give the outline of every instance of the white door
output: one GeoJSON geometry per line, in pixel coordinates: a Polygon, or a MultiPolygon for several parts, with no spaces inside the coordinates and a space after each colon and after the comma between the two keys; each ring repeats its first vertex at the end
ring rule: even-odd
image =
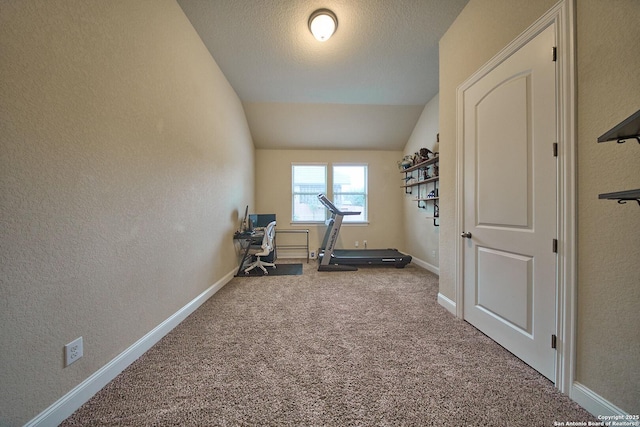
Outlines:
{"type": "Polygon", "coordinates": [[[554,155],[553,144],[556,140],[556,69],[552,54],[555,43],[555,25],[551,25],[465,90],[463,96],[464,168],[464,218],[463,235],[464,283],[463,310],[465,319],[551,380],[555,382],[555,351],[551,347],[552,334],[556,334],[556,303],[557,255],[552,248],[557,234],[557,159],[554,155]]]}

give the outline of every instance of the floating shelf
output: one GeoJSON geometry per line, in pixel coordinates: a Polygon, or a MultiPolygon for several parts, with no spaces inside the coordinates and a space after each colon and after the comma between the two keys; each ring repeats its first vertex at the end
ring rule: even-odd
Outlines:
{"type": "MultiPolygon", "coordinates": [[[[615,140],[619,143],[623,143],[627,140],[634,139],[640,144],[640,110],[630,116],[607,132],[606,132],[598,138],[598,143],[615,140]]],[[[599,199],[617,200],[619,204],[623,204],[630,200],[635,200],[640,206],[640,189],[635,190],[627,190],[616,192],[599,194],[599,199]]]]}
{"type": "Polygon", "coordinates": [[[440,156],[436,156],[432,158],[419,163],[405,169],[403,169],[399,172],[410,172],[421,168],[422,167],[432,164],[438,161],[440,156]]]}
{"type": "Polygon", "coordinates": [[[640,109],[638,111],[602,135],[597,139],[598,143],[616,140],[618,143],[622,143],[630,139],[634,139],[640,144],[640,109]]]}
{"type": "Polygon", "coordinates": [[[401,186],[401,188],[406,188],[416,186],[427,183],[432,182],[439,180],[439,176],[437,176],[424,180],[416,181],[412,183],[406,184],[401,186]]]}
{"type": "Polygon", "coordinates": [[[635,190],[628,190],[616,192],[608,193],[604,193],[599,195],[599,199],[617,200],[619,204],[623,204],[627,201],[632,200],[636,201],[640,206],[640,188],[635,190]]]}

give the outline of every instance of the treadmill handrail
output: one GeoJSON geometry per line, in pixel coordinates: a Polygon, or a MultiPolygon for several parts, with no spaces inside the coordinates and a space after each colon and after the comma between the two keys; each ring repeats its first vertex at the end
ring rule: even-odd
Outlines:
{"type": "Polygon", "coordinates": [[[318,197],[319,201],[330,211],[334,214],[341,215],[360,215],[361,211],[342,211],[337,208],[323,193],[319,193],[317,197],[318,197]]]}

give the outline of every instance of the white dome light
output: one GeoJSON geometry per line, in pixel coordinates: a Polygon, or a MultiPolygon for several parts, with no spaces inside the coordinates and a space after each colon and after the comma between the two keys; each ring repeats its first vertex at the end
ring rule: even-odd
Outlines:
{"type": "Polygon", "coordinates": [[[336,15],[331,11],[327,9],[319,9],[312,13],[309,19],[308,25],[311,32],[317,40],[323,42],[329,39],[334,34],[338,24],[336,15]]]}

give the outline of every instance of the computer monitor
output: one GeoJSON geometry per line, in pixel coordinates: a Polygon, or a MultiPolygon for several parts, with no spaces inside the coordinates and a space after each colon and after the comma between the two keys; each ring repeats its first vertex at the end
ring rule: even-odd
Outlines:
{"type": "Polygon", "coordinates": [[[248,205],[246,205],[245,209],[244,216],[241,223],[241,231],[247,230],[249,227],[248,219],[249,221],[248,214],[248,205]]]}
{"type": "Polygon", "coordinates": [[[254,228],[265,228],[271,222],[276,220],[276,214],[249,214],[249,220],[252,224],[254,228]]]}

